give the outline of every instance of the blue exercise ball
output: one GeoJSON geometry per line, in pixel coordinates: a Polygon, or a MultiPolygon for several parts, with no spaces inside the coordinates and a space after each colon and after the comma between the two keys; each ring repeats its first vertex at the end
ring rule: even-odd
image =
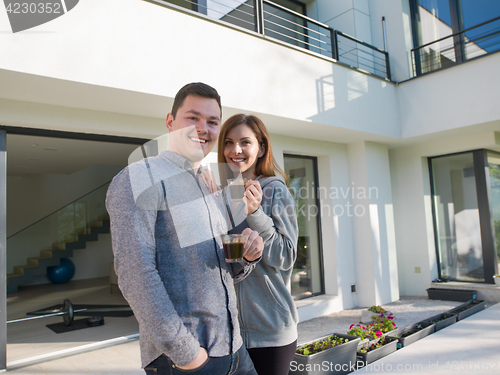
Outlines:
{"type": "Polygon", "coordinates": [[[60,258],[60,265],[48,267],[47,270],[47,275],[50,281],[57,284],[65,283],[71,280],[75,273],[75,265],[70,259],[66,258],[60,258]]]}

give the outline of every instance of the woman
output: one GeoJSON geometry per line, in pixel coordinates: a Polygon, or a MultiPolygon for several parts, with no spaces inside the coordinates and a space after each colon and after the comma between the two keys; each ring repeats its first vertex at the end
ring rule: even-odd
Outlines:
{"type": "Polygon", "coordinates": [[[273,156],[267,131],[261,120],[251,115],[238,114],[231,117],[223,124],[219,137],[218,148],[218,158],[221,180],[224,184],[227,178],[243,177],[248,180],[243,200],[245,204],[245,220],[230,231],[238,234],[246,227],[258,231],[265,244],[262,258],[250,275],[235,286],[238,297],[239,318],[243,339],[259,375],[287,375],[296,349],[298,314],[290,290],[291,275],[297,252],[298,229],[294,200],[286,186],[287,177],[277,164],[273,156]]]}

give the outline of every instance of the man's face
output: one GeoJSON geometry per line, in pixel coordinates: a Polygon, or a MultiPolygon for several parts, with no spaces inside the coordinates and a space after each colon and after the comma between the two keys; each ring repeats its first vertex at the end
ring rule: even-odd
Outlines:
{"type": "Polygon", "coordinates": [[[192,163],[200,162],[211,151],[215,145],[220,131],[221,113],[219,106],[216,100],[198,96],[188,95],[179,109],[176,114],[175,119],[170,112],[167,116],[167,127],[170,132],[169,146],[168,149],[177,153],[187,158],[192,163]]]}

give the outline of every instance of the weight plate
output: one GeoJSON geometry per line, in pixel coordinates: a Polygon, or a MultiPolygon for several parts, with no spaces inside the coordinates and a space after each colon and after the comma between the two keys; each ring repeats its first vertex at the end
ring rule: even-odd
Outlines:
{"type": "Polygon", "coordinates": [[[65,313],[63,316],[63,320],[65,325],[69,326],[71,325],[74,318],[74,311],[73,306],[69,299],[65,299],[63,303],[63,312],[65,313]]]}

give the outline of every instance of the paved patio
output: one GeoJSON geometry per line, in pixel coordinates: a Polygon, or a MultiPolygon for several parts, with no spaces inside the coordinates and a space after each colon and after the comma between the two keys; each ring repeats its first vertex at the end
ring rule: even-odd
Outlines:
{"type": "MultiPolygon", "coordinates": [[[[497,374],[500,369],[500,355],[498,349],[500,342],[500,304],[495,304],[482,311],[471,316],[394,353],[356,372],[407,374],[497,374]]],[[[52,359],[47,357],[35,359],[30,362],[11,364],[6,372],[16,375],[50,374],[99,375],[134,375],[145,374],[140,368],[139,353],[139,345],[137,337],[132,336],[83,347],[76,351],[60,352],[52,359]]],[[[424,298],[404,298],[399,301],[383,306],[395,314],[398,327],[404,327],[457,306],[459,302],[428,300],[424,298]]],[[[334,332],[342,333],[361,316],[361,309],[352,309],[304,322],[299,324],[299,342],[304,342],[334,332]]]]}

